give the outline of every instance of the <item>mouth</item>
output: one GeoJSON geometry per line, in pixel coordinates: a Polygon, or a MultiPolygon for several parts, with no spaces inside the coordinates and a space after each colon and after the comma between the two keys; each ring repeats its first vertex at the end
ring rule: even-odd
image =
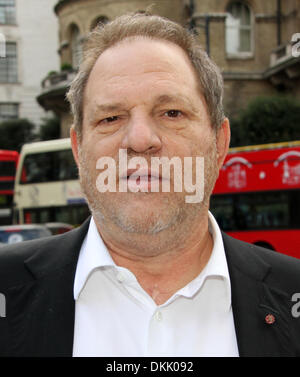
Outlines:
{"type": "Polygon", "coordinates": [[[161,175],[157,172],[150,169],[129,169],[123,176],[122,174],[120,179],[127,182],[127,186],[131,192],[136,192],[140,191],[144,192],[153,191],[158,191],[159,185],[162,180],[161,175]]]}

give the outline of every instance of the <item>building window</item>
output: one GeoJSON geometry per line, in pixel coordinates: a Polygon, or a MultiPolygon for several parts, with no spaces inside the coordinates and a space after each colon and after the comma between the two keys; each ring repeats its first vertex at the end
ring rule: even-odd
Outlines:
{"type": "Polygon", "coordinates": [[[82,55],[82,46],[80,33],[79,29],[74,23],[71,27],[71,43],[72,61],[72,65],[75,69],[79,67],[81,61],[82,55]]]}
{"type": "Polygon", "coordinates": [[[18,76],[17,55],[17,46],[15,42],[7,42],[6,45],[6,56],[2,58],[0,58],[0,82],[3,83],[14,83],[18,82],[18,76]]]}
{"type": "Polygon", "coordinates": [[[252,53],[252,37],[251,16],[251,12],[249,7],[245,4],[241,2],[233,2],[227,7],[226,28],[226,53],[229,55],[243,55],[247,54],[252,53]]]}
{"type": "Polygon", "coordinates": [[[0,122],[6,121],[7,120],[18,119],[19,117],[19,105],[14,103],[0,103],[0,122]]]}
{"type": "Polygon", "coordinates": [[[15,24],[16,22],[16,17],[15,0],[0,0],[0,24],[15,24]]]}

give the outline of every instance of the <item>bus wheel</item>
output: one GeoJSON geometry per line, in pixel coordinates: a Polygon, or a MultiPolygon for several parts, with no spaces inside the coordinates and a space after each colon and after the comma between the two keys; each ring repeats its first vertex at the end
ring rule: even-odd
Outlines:
{"type": "Polygon", "coordinates": [[[262,241],[256,241],[258,242],[254,242],[254,246],[255,245],[266,248],[270,250],[276,251],[273,246],[266,242],[262,241]]]}

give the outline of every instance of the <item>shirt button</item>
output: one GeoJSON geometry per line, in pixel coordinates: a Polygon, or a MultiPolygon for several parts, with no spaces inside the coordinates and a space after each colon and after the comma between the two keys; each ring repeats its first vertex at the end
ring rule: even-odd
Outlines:
{"type": "Polygon", "coordinates": [[[159,311],[155,313],[155,318],[157,321],[161,321],[162,319],[162,313],[159,311]]]}

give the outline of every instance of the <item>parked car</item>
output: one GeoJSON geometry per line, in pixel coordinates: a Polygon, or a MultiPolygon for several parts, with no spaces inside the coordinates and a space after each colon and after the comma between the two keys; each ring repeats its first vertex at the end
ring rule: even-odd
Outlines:
{"type": "Polygon", "coordinates": [[[54,235],[61,234],[73,229],[74,228],[71,224],[55,222],[51,222],[43,224],[50,230],[50,232],[54,235]]]}
{"type": "Polygon", "coordinates": [[[48,228],[42,225],[38,224],[27,224],[25,225],[14,225],[0,226],[0,243],[9,244],[40,238],[45,237],[53,235],[48,228]]]}

